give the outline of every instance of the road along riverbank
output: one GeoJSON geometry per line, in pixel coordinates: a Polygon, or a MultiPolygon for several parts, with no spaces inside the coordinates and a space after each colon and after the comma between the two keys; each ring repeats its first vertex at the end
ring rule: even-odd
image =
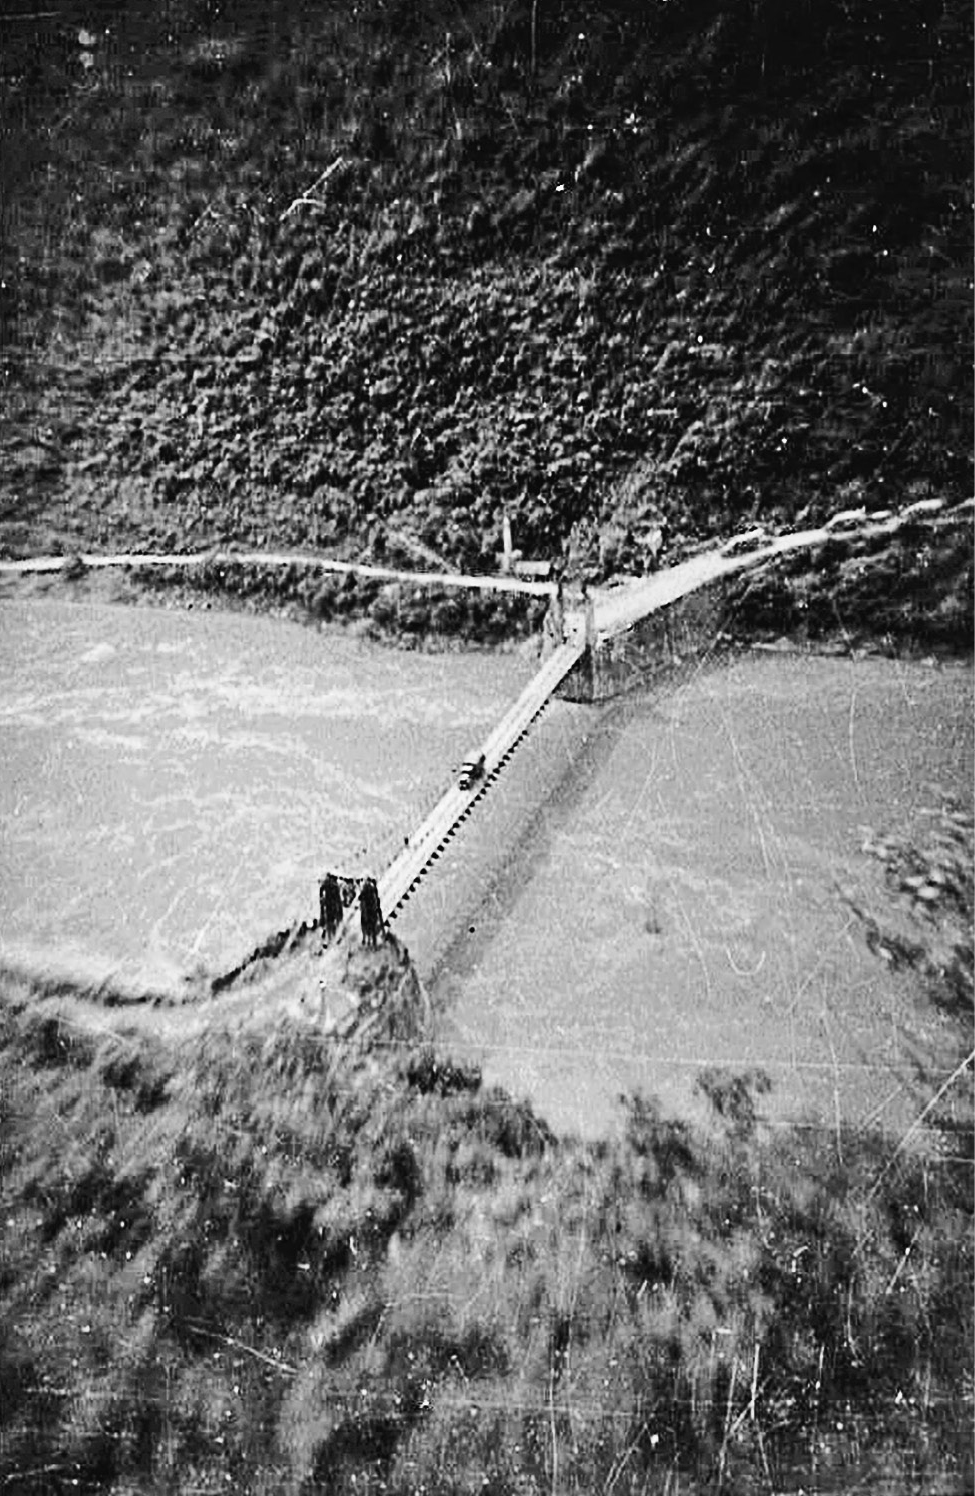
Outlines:
{"type": "MultiPolygon", "coordinates": [[[[842,528],[758,536],[749,548],[724,559],[719,545],[686,554],[678,547],[668,568],[645,578],[617,578],[593,592],[604,630],[620,628],[628,614],[639,615],[642,596],[665,596],[670,576],[676,586],[684,573],[727,571],[727,594],[735,615],[734,637],[786,635],[818,642],[829,637],[853,646],[870,640],[894,651],[934,644],[955,651],[970,650],[972,613],[972,517],[969,505],[877,520],[864,513],[842,528]]],[[[413,571],[308,553],[210,551],[197,553],[72,555],[0,560],[0,596],[60,593],[67,597],[266,612],[317,625],[334,622],[361,627],[374,638],[426,649],[498,647],[525,642],[541,630],[556,584],[508,576],[468,576],[458,573],[413,571]]]]}

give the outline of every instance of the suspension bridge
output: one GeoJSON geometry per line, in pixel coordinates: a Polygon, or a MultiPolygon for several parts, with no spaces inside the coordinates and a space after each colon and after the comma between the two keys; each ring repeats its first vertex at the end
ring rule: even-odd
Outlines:
{"type": "MultiPolygon", "coordinates": [[[[449,573],[411,572],[315,557],[299,553],[216,551],[194,553],[81,555],[85,568],[178,565],[193,567],[207,563],[254,562],[273,567],[301,565],[416,584],[520,592],[549,597],[557,610],[553,647],[536,674],[473,756],[475,775],[453,782],[376,879],[384,918],[394,919],[486,793],[551,699],[586,662],[590,667],[589,689],[573,698],[595,700],[612,694],[705,638],[713,638],[716,613],[705,608],[680,620],[680,629],[667,630],[686,600],[718,592],[721,581],[787,552],[813,548],[838,533],[864,536],[892,534],[914,518],[937,524],[970,517],[971,500],[944,514],[941,500],[924,500],[896,514],[870,517],[861,510],[834,515],[825,526],[772,537],[759,531],[737,536],[720,548],[710,549],[653,575],[594,592],[585,605],[562,613],[555,584],[502,575],[489,577],[449,573]]],[[[64,555],[0,561],[0,573],[53,573],[66,565],[64,555]]],[[[356,898],[346,912],[342,934],[347,937],[360,908],[356,898]]]]}
{"type": "MultiPolygon", "coordinates": [[[[460,780],[450,786],[377,879],[381,910],[388,921],[394,919],[491,787],[546,705],[585,660],[603,653],[609,661],[627,635],[637,639],[641,625],[656,618],[664,625],[694,595],[717,594],[720,609],[720,583],[777,556],[823,544],[832,534],[854,532],[860,536],[892,534],[914,516],[909,510],[874,521],[859,512],[837,516],[826,526],[773,537],[737,537],[720,549],[711,549],[649,577],[595,592],[586,607],[567,611],[559,626],[563,638],[472,758],[480,766],[477,778],[471,784],[460,780]]],[[[630,675],[671,659],[682,650],[714,638],[715,612],[703,608],[696,618],[683,618],[679,647],[671,639],[669,653],[660,650],[660,629],[655,637],[648,633],[642,653],[639,643],[627,665],[630,675]]],[[[349,931],[359,906],[356,900],[347,912],[344,933],[349,931]]],[[[605,674],[610,684],[624,674],[611,663],[605,674]]],[[[922,506],[936,524],[935,501],[922,506]]],[[[598,690],[587,699],[598,700],[598,690]]]]}
{"type": "MultiPolygon", "coordinates": [[[[469,784],[461,777],[446,790],[377,880],[381,908],[387,921],[394,919],[488,791],[546,706],[588,653],[594,653],[602,642],[625,633],[645,618],[774,552],[774,547],[765,547],[745,557],[728,558],[711,551],[656,575],[593,596],[585,606],[567,611],[556,627],[563,635],[529,683],[469,760],[478,766],[476,776],[469,784]]],[[[349,930],[358,911],[357,899],[347,911],[344,929],[349,930]]]]}

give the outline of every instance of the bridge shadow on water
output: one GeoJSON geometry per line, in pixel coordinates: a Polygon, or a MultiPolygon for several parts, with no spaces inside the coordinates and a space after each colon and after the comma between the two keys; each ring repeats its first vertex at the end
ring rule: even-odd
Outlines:
{"type": "MultiPolygon", "coordinates": [[[[480,802],[461,839],[426,876],[435,880],[433,888],[424,886],[415,903],[431,897],[439,910],[448,903],[438,884],[440,872],[468,884],[442,939],[425,961],[428,937],[423,916],[412,919],[410,905],[397,917],[397,928],[417,930],[416,958],[424,980],[436,994],[443,983],[457,984],[477,968],[487,942],[515,909],[532,878],[544,866],[557,839],[571,827],[622,734],[632,722],[657,715],[663,724],[662,705],[703,669],[721,668],[718,660],[681,665],[655,686],[652,700],[642,691],[592,706],[553,700],[502,774],[500,785],[480,802]],[[464,840],[483,846],[468,850],[464,840]]],[[[584,884],[589,870],[580,861],[577,883],[584,884]]]]}
{"type": "Polygon", "coordinates": [[[765,1067],[774,1083],[764,1108],[770,1118],[808,1117],[815,1127],[862,1119],[896,1130],[917,1114],[919,1097],[956,1063],[941,1016],[921,994],[915,973],[893,969],[871,949],[841,890],[852,885],[882,901],[884,882],[859,846],[863,823],[920,826],[926,813],[921,784],[940,776],[970,798],[971,733],[968,682],[901,663],[743,656],[688,666],[654,689],[599,708],[553,703],[505,772],[504,794],[488,794],[396,922],[435,1000],[443,1043],[517,1094],[528,1094],[555,1129],[600,1134],[621,1124],[618,1094],[637,1088],[657,1096],[667,1111],[698,1117],[706,1111],[694,1083],[704,1066],[765,1067]]]}

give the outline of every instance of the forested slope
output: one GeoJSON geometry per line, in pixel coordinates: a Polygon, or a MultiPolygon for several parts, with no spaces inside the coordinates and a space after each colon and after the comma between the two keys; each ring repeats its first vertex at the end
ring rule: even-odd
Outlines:
{"type": "Polygon", "coordinates": [[[670,536],[718,532],[741,517],[889,502],[929,491],[963,497],[971,488],[971,12],[963,0],[616,0],[446,4],[444,0],[364,0],[359,5],[139,3],[64,6],[57,19],[3,20],[3,369],[5,405],[0,542],[12,553],[45,544],[267,542],[360,550],[397,526],[454,560],[484,566],[498,548],[503,501],[525,551],[551,554],[575,526],[579,550],[603,568],[640,565],[640,537],[664,517],[670,536]]]}

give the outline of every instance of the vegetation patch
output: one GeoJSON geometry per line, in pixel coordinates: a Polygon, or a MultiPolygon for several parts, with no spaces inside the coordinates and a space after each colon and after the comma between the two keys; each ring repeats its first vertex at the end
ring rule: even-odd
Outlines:
{"type": "MultiPolygon", "coordinates": [[[[946,1086],[925,1109],[924,1126],[900,1142],[871,1131],[768,1130],[760,1120],[766,1076],[705,1070],[698,1081],[713,1116],[706,1131],[664,1117],[649,1098],[628,1098],[624,1136],[597,1145],[558,1140],[534,1113],[428,1046],[421,1027],[367,1020],[341,1041],[267,1011],[263,1024],[223,1029],[217,1016],[191,1042],[93,1030],[8,987],[0,1000],[0,1204],[5,1224],[0,1272],[0,1357],[5,1423],[0,1478],[19,1490],[221,1489],[230,1482],[265,1491],[643,1492],[782,1489],[811,1473],[866,1490],[960,1488],[972,1479],[972,1114],[946,1086]]],[[[364,1013],[381,1014],[404,979],[403,960],[358,954],[348,969],[364,1013]]]]}
{"type": "Polygon", "coordinates": [[[972,649],[972,598],[975,587],[970,516],[966,514],[934,525],[918,523],[904,526],[893,536],[836,535],[811,551],[788,553],[741,575],[728,589],[729,630],[737,640],[787,638],[816,645],[838,641],[848,648],[885,648],[892,653],[917,651],[966,656],[972,649]]]}
{"type": "Polygon", "coordinates": [[[548,600],[525,593],[471,589],[444,585],[432,576],[430,581],[385,581],[365,573],[327,571],[310,559],[283,566],[223,558],[198,564],[162,566],[132,565],[127,580],[144,596],[189,607],[218,607],[277,613],[306,623],[356,625],[372,638],[406,647],[427,649],[509,645],[540,631],[548,600]]]}
{"type": "Polygon", "coordinates": [[[4,22],[1,324],[6,417],[0,472],[0,537],[9,555],[38,547],[172,550],[235,542],[379,557],[400,533],[466,569],[486,570],[500,549],[504,507],[526,556],[556,557],[572,543],[596,572],[630,568],[660,546],[723,533],[745,521],[971,491],[970,6],[949,0],[936,13],[922,0],[664,0],[445,5],[368,0],[353,12],[292,2],[217,13],[208,0],[185,0],[176,19],[139,0],[90,33],[54,11],[4,22]]]}
{"type": "Polygon", "coordinates": [[[911,841],[890,831],[881,833],[864,826],[862,851],[882,867],[884,880],[883,897],[869,897],[845,890],[844,899],[860,920],[870,949],[893,968],[907,967],[919,973],[932,1000],[950,1014],[962,1020],[965,1034],[970,1033],[975,1006],[975,962],[971,921],[973,902],[973,821],[971,813],[938,786],[930,786],[928,793],[937,796],[927,809],[927,829],[923,839],[911,841]]]}

